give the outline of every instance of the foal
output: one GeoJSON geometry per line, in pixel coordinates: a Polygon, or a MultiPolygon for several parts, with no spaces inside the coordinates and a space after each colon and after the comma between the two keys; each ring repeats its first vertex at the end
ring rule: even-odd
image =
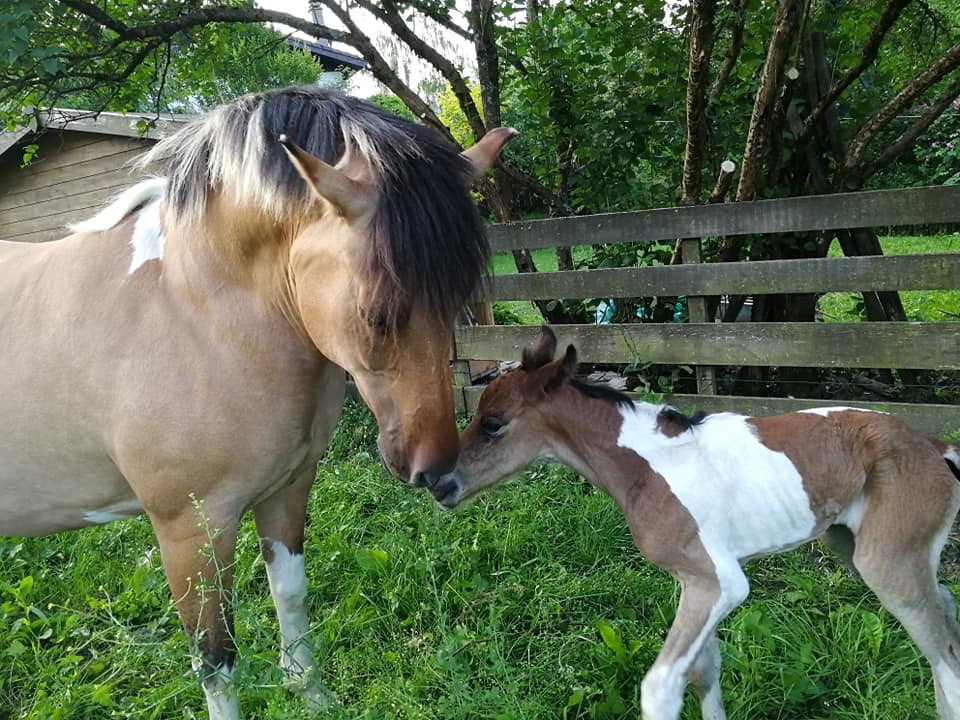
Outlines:
{"type": "Polygon", "coordinates": [[[539,457],[555,459],[575,469],[614,498],[623,512],[640,553],[680,581],[682,592],[676,616],[659,655],[640,686],[643,720],[673,720],[679,717],[686,682],[691,682],[699,697],[704,720],[725,719],[719,681],[720,659],[717,625],[748,596],[749,585],[740,564],[752,558],[788,550],[821,536],[853,565],[884,605],[900,620],[932,666],[939,717],[943,720],[960,720],[960,634],[953,595],[935,579],[940,553],[960,504],[960,448],[920,436],[891,415],[848,408],[823,408],[761,419],[728,413],[689,418],[670,407],[637,402],[618,392],[573,380],[577,355],[573,345],[555,361],[556,337],[545,327],[536,348],[524,352],[522,366],[499,377],[483,392],[476,415],[462,434],[458,465],[430,489],[436,500],[449,509],[539,457]]]}

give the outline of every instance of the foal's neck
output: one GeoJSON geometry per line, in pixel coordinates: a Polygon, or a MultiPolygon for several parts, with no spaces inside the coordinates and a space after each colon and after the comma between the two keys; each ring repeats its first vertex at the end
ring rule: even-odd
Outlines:
{"type": "Polygon", "coordinates": [[[611,399],[590,397],[574,387],[566,387],[562,399],[558,399],[551,429],[549,455],[584,475],[592,484],[610,494],[622,508],[644,490],[654,472],[650,467],[665,453],[676,452],[677,447],[693,439],[689,429],[676,425],[666,407],[643,402],[615,402],[611,399]],[[625,432],[631,435],[630,448],[622,444],[625,432]]]}

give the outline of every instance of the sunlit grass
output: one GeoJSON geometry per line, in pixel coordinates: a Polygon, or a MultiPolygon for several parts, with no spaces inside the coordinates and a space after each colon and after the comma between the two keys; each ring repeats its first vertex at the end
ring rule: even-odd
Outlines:
{"type": "MultiPolygon", "coordinates": [[[[312,501],[307,541],[310,614],[324,681],[345,703],[340,718],[450,720],[544,720],[639,717],[639,681],[655,657],[674,613],[677,591],[674,581],[637,555],[624,522],[611,500],[559,466],[540,465],[454,513],[441,511],[427,495],[410,491],[385,473],[376,457],[374,424],[365,409],[351,405],[319,474],[312,501]]],[[[187,647],[165,586],[149,524],[136,520],[49,538],[0,541],[0,718],[95,720],[107,718],[203,719],[203,696],[189,669],[187,647]]],[[[814,547],[749,565],[755,593],[722,627],[725,694],[731,719],[915,720],[934,717],[932,685],[927,667],[903,631],[856,578],[814,547]]],[[[276,661],[277,630],[252,522],[245,522],[240,535],[237,618],[241,707],[246,718],[303,719],[303,706],[284,689],[276,661]]],[[[683,718],[700,718],[691,699],[683,718]]]]}

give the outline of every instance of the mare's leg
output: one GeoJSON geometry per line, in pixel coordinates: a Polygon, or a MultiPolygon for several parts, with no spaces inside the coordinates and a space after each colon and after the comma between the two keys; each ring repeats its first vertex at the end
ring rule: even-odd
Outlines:
{"type": "Polygon", "coordinates": [[[151,517],[158,540],[169,585],[195,657],[194,668],[199,671],[206,698],[210,720],[239,720],[237,693],[232,678],[235,654],[232,607],[232,583],[238,516],[214,517],[207,515],[204,508],[189,507],[172,517],[151,517]]]}
{"type": "Polygon", "coordinates": [[[960,627],[956,620],[954,599],[949,590],[937,584],[936,577],[940,554],[956,510],[956,500],[950,508],[941,508],[937,518],[919,517],[917,523],[926,522],[930,527],[904,527],[902,520],[903,507],[868,507],[856,538],[856,548],[853,558],[856,569],[888,610],[900,621],[931,665],[935,684],[938,714],[940,720],[960,720],[960,627]]]}
{"type": "Polygon", "coordinates": [[[306,700],[313,710],[322,710],[336,703],[334,695],[321,684],[309,636],[309,622],[306,610],[307,585],[304,564],[304,529],[308,496],[315,477],[315,469],[312,465],[295,482],[259,504],[253,509],[270,588],[277,614],[281,636],[281,665],[291,687],[306,700]]]}
{"type": "Polygon", "coordinates": [[[720,621],[745,599],[749,590],[748,583],[736,559],[721,559],[715,573],[681,577],[682,592],[676,615],[663,647],[655,662],[643,679],[641,686],[641,707],[644,720],[677,720],[681,711],[685,686],[696,666],[698,691],[706,702],[702,709],[705,718],[724,718],[719,689],[719,660],[718,649],[714,642],[716,629],[720,621]]]}
{"type": "Polygon", "coordinates": [[[722,699],[720,683],[721,658],[719,640],[715,631],[706,640],[702,649],[695,659],[691,668],[689,678],[700,701],[703,720],[726,720],[726,715],[722,699]]]}

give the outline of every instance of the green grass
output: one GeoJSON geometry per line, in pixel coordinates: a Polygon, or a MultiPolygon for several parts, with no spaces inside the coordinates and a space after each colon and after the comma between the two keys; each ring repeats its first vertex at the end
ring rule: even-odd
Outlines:
{"type": "MultiPolygon", "coordinates": [[[[900,296],[908,320],[921,321],[960,320],[960,290],[901,291],[900,296]]],[[[888,255],[921,254],[951,252],[960,252],[960,234],[933,236],[880,236],[882,250],[888,255]]],[[[825,320],[849,322],[863,319],[862,296],[857,293],[826,293],[819,299],[818,308],[825,320]]],[[[835,240],[829,251],[829,257],[841,257],[843,253],[835,240]]]]}
{"type": "MultiPolygon", "coordinates": [[[[442,512],[428,496],[405,488],[382,471],[374,447],[375,427],[366,410],[350,405],[313,493],[307,542],[310,613],[324,678],[345,704],[341,718],[373,720],[547,720],[639,717],[639,680],[654,659],[674,612],[678,592],[673,580],[641,559],[613,502],[556,465],[541,465],[455,513],[442,512]]],[[[169,598],[149,524],[137,519],[49,538],[0,541],[0,719],[18,719],[205,718],[202,694],[190,672],[185,642],[169,598]]],[[[731,719],[921,720],[934,717],[932,684],[926,666],[905,634],[856,578],[811,547],[750,565],[755,594],[723,625],[724,691],[731,719]]],[[[303,706],[284,690],[276,662],[277,629],[251,521],[241,527],[237,580],[238,677],[245,718],[303,719],[303,706]]],[[[690,698],[683,718],[700,718],[690,698]]]]}

